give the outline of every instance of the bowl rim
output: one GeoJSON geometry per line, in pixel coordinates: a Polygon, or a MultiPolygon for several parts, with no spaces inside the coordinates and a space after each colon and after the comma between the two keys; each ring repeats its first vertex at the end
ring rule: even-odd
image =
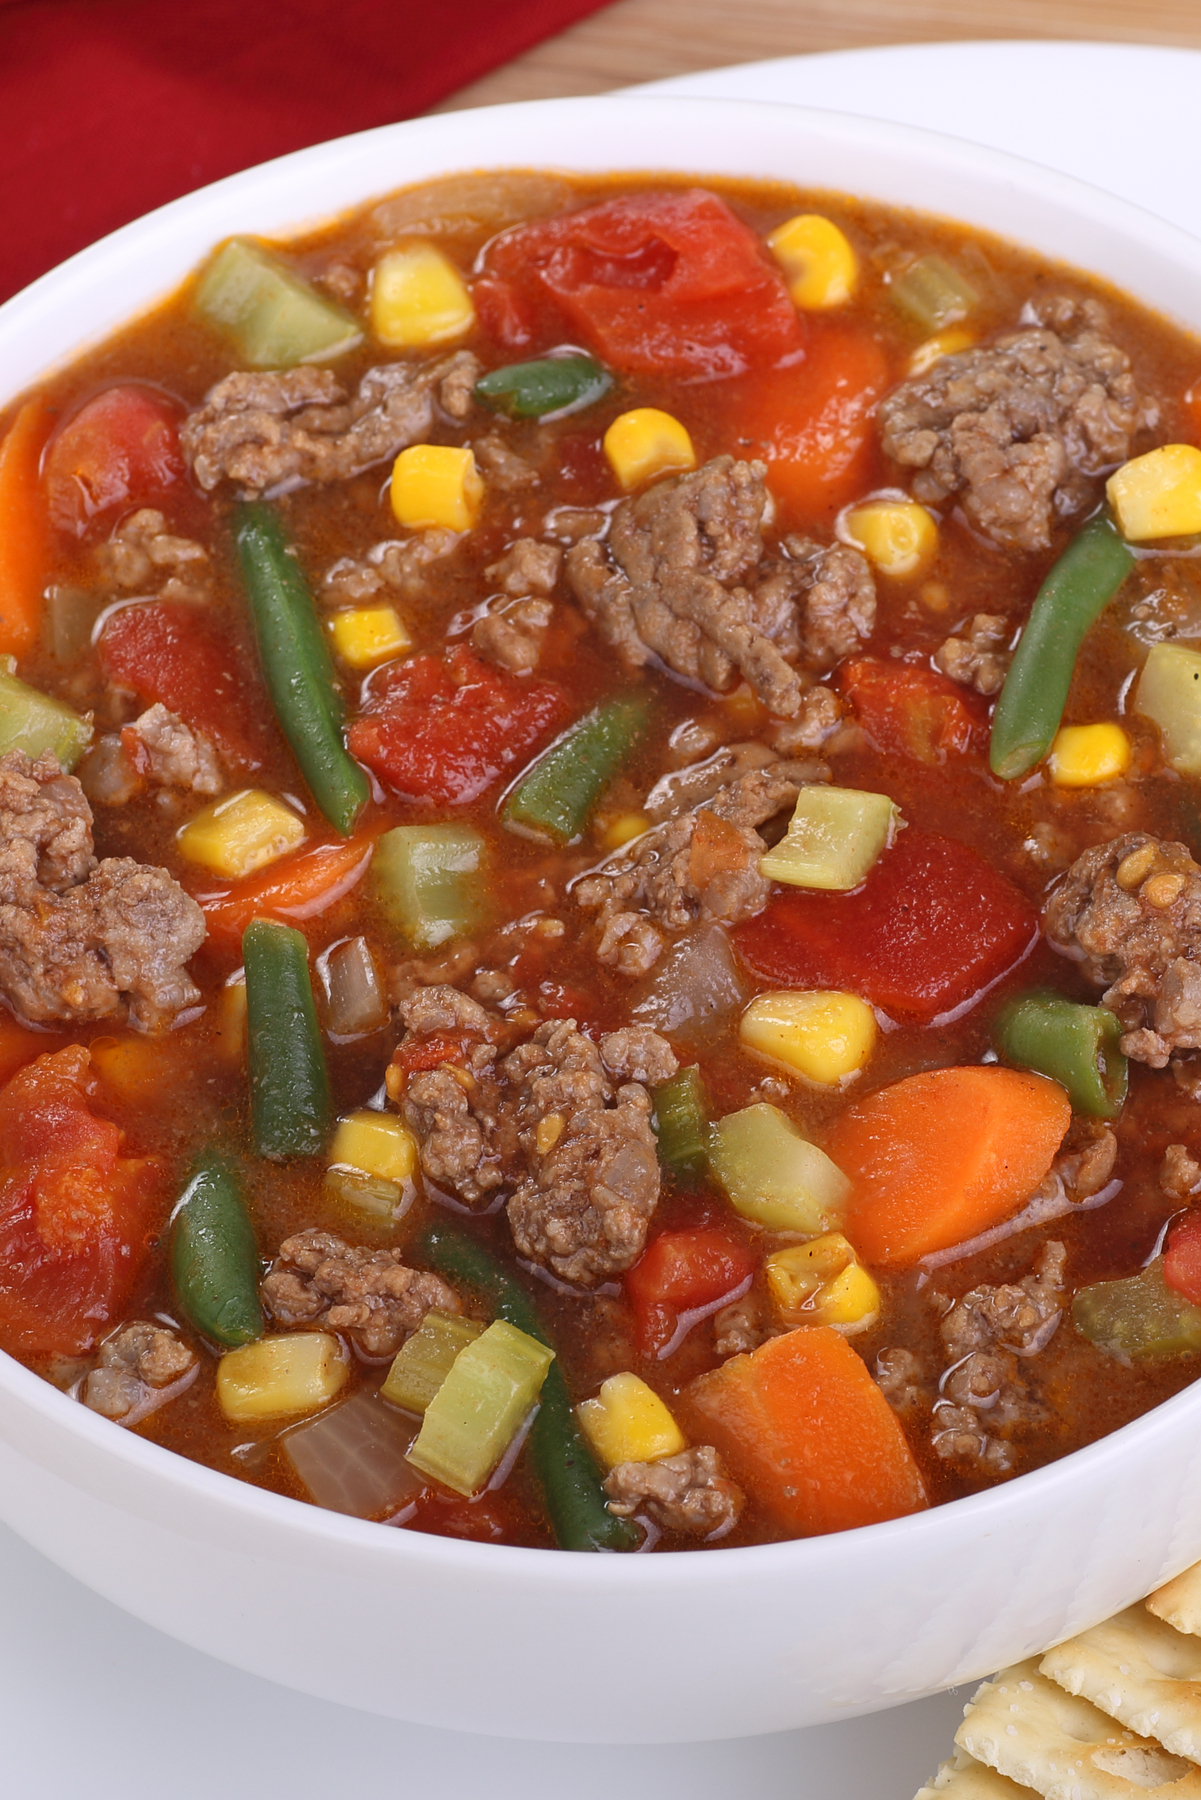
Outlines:
{"type": "MultiPolygon", "coordinates": [[[[540,168],[568,173],[720,174],[726,151],[714,151],[714,167],[662,168],[615,153],[592,162],[578,157],[488,163],[454,157],[453,144],[465,118],[488,119],[504,137],[507,122],[542,121],[551,140],[560,121],[614,124],[648,122],[666,106],[704,123],[751,127],[765,116],[869,153],[900,149],[938,162],[952,150],[956,169],[1016,195],[1031,189],[1090,225],[1150,248],[1168,263],[1201,278],[1201,241],[1146,209],[1023,158],[932,131],[820,108],[692,96],[642,95],[635,93],[523,102],[408,120],[324,142],[236,173],[156,209],[83,249],[0,305],[0,361],[8,340],[33,333],[43,305],[58,313],[129,268],[150,262],[165,244],[172,251],[170,280],[143,283],[137,301],[116,309],[59,353],[22,371],[16,391],[0,394],[2,407],[161,303],[216,241],[244,229],[282,240],[309,232],[346,211],[432,177],[420,172],[388,187],[387,156],[381,159],[381,185],[364,196],[361,176],[353,181],[354,195],[307,212],[294,202],[310,176],[354,170],[397,142],[418,146],[443,174],[478,168],[540,168]],[[234,213],[265,212],[272,224],[228,223],[234,213]]],[[[202,1464],[105,1420],[0,1350],[0,1435],[6,1435],[2,1413],[6,1391],[64,1441],[76,1438],[102,1459],[224,1511],[397,1563],[415,1560],[434,1570],[449,1564],[473,1576],[521,1577],[528,1585],[666,1591],[698,1581],[696,1553],[566,1558],[555,1549],[488,1544],[379,1525],[302,1502],[202,1464]]],[[[1183,1433],[1201,1412],[1201,1381],[1078,1450],[993,1487],[896,1519],[835,1533],[748,1546],[712,1546],[703,1563],[708,1583],[740,1584],[748,1575],[799,1575],[818,1558],[857,1561],[861,1549],[925,1539],[931,1532],[985,1538],[1002,1515],[1040,1515],[1059,1489],[1094,1493],[1112,1459],[1126,1467],[1157,1439],[1183,1433]]],[[[904,201],[886,201],[932,217],[954,217],[904,201]]],[[[1176,326],[1201,333],[1201,300],[1196,323],[1174,318],[1176,326]]],[[[982,228],[1020,243],[1018,235],[990,225],[982,228]]],[[[1138,296],[1129,279],[1102,276],[1138,296]]],[[[1143,297],[1142,304],[1165,315],[1169,309],[1143,297]]],[[[22,1455],[31,1456],[16,1435],[11,1442],[22,1455]]]]}

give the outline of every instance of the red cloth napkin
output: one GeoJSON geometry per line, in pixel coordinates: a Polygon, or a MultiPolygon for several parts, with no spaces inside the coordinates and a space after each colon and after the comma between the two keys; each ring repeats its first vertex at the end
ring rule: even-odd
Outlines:
{"type": "Polygon", "coordinates": [[[411,116],[604,4],[607,0],[0,0],[0,301],[99,236],[188,191],[266,159],[336,136],[411,116]]]}

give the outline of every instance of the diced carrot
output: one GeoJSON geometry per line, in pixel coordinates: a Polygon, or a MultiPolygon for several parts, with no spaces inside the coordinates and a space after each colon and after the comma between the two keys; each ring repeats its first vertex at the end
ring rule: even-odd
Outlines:
{"type": "Polygon", "coordinates": [[[714,1444],[753,1497],[789,1532],[807,1536],[843,1530],[908,1515],[929,1505],[922,1478],[899,1422],[860,1358],[838,1331],[817,1325],[775,1337],[751,1354],[736,1356],[694,1382],[683,1393],[707,1441],[714,1444]]]}
{"type": "Polygon", "coordinates": [[[39,478],[39,462],[52,423],[42,403],[36,399],[23,405],[0,445],[0,654],[20,656],[30,649],[39,634],[50,541],[49,517],[39,478]]]}
{"type": "Polygon", "coordinates": [[[55,1036],[32,1030],[5,1013],[0,1012],[0,1084],[6,1082],[17,1070],[36,1057],[59,1048],[60,1040],[55,1036]]]}
{"type": "Polygon", "coordinates": [[[218,893],[197,895],[205,914],[210,938],[232,943],[238,941],[253,917],[278,919],[297,924],[322,912],[349,892],[363,876],[371,859],[375,837],[361,834],[344,843],[329,843],[311,847],[271,866],[262,874],[218,893]]]}
{"type": "Polygon", "coordinates": [[[844,1220],[847,1234],[866,1263],[906,1265],[929,1253],[960,1243],[998,1224],[1017,1211],[1044,1178],[1071,1120],[1070,1101],[1061,1086],[1041,1075],[992,1066],[965,1066],[918,1073],[883,1089],[848,1108],[835,1123],[824,1148],[854,1185],[844,1220]]]}

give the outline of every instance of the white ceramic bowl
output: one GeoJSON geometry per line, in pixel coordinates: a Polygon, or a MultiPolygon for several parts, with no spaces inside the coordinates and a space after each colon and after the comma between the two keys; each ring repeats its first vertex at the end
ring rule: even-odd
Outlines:
{"type": "MultiPolygon", "coordinates": [[[[1096,1622],[1201,1557],[1201,1385],[1089,1448],[1009,1484],[902,1521],[784,1545],[653,1557],[583,1556],[480,1545],[381,1528],[266,1493],[173,1455],[94,1415],[0,1354],[0,1517],[43,1553],[112,1601],[189,1644],[286,1685],[386,1715],[489,1734],[587,1741],[655,1742],[757,1734],[862,1713],[977,1677],[1096,1622]]],[[[11,395],[172,288],[218,239],[235,231],[286,232],[426,176],[491,165],[676,171],[785,178],[969,220],[1105,276],[1181,322],[1201,326],[1201,244],[1129,205],[1029,163],[912,129],[800,109],[715,101],[625,97],[510,106],[401,124],[302,152],[215,185],[133,224],[67,263],[0,309],[0,390],[11,395]]]]}

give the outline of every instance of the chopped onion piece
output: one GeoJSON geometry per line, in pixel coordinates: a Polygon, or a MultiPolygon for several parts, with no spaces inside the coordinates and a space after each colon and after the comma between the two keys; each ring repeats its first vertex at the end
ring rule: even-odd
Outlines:
{"type": "Polygon", "coordinates": [[[355,1037],[378,1029],[387,1023],[388,1011],[372,952],[365,937],[357,936],[333,947],[318,960],[326,992],[326,1022],[328,1031],[336,1037],[355,1037]]]}
{"type": "Polygon", "coordinates": [[[736,968],[726,934],[719,925],[714,924],[683,936],[666,954],[640,1001],[631,1009],[634,1018],[661,1031],[691,1036],[702,1032],[719,1017],[743,1005],[749,992],[736,968]]]}
{"type": "Polygon", "coordinates": [[[383,1518],[398,1511],[421,1492],[427,1484],[406,1458],[415,1434],[413,1426],[372,1394],[360,1393],[309,1422],[286,1433],[281,1440],[287,1458],[317,1506],[363,1518],[383,1518]]]}

